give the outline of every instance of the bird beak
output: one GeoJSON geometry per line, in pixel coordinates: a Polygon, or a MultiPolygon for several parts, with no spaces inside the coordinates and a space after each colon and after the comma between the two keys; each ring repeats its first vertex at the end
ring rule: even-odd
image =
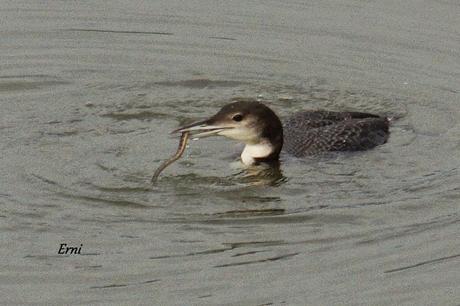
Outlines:
{"type": "Polygon", "coordinates": [[[171,132],[171,134],[182,132],[200,132],[202,133],[194,134],[193,137],[196,138],[202,138],[218,134],[220,132],[226,129],[235,128],[232,126],[228,126],[217,124],[213,124],[211,123],[211,119],[207,119],[205,120],[196,122],[179,128],[171,132]]]}

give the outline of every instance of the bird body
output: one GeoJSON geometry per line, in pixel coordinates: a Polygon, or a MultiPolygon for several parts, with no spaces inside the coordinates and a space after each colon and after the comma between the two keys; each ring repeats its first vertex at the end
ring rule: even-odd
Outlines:
{"type": "Polygon", "coordinates": [[[320,110],[310,111],[301,111],[290,116],[282,123],[278,116],[268,106],[256,101],[238,101],[226,105],[217,113],[208,119],[179,128],[172,132],[201,132],[193,136],[199,138],[214,135],[219,135],[240,141],[246,144],[241,156],[242,162],[247,165],[256,164],[262,162],[271,162],[278,161],[281,150],[297,157],[301,157],[334,151],[351,151],[366,150],[385,143],[389,136],[389,119],[375,114],[356,112],[336,112],[320,110]]]}
{"type": "Polygon", "coordinates": [[[333,151],[353,151],[366,150],[382,144],[386,142],[389,136],[389,122],[388,118],[378,116],[373,114],[357,112],[335,112],[320,110],[314,111],[303,111],[295,114],[287,118],[283,123],[284,137],[284,150],[294,156],[299,157],[333,151]]]}

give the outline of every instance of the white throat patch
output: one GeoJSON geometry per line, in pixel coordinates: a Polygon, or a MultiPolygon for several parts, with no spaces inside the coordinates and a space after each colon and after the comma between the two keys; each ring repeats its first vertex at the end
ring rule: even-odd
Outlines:
{"type": "Polygon", "coordinates": [[[267,141],[256,144],[246,144],[246,145],[241,155],[241,159],[244,165],[251,165],[255,163],[255,158],[261,158],[266,157],[272,153],[273,151],[273,146],[267,141]]]}

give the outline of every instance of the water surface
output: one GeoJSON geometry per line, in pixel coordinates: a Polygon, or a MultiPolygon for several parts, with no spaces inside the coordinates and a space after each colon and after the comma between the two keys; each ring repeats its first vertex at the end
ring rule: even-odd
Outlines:
{"type": "Polygon", "coordinates": [[[297,1],[135,1],[3,1],[0,5],[1,34],[0,55],[0,229],[1,302],[5,305],[61,305],[65,304],[152,305],[458,305],[460,298],[459,180],[460,140],[460,7],[456,1],[314,1],[305,4],[297,1]],[[154,188],[148,182],[155,168],[176,150],[178,138],[168,134],[178,125],[213,114],[223,105],[238,97],[263,100],[282,116],[303,109],[318,108],[367,111],[395,117],[389,142],[371,151],[298,160],[283,154],[280,176],[248,178],[235,165],[239,147],[228,139],[212,138],[191,142],[183,158],[165,171],[154,188]],[[82,255],[57,255],[61,242],[82,247],[82,255]]]}

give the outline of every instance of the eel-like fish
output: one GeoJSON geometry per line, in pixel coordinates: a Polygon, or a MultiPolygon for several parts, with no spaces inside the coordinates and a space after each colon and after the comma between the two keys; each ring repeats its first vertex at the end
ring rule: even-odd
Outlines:
{"type": "Polygon", "coordinates": [[[177,151],[176,152],[176,153],[167,160],[160,165],[153,175],[151,181],[152,183],[156,183],[157,180],[161,172],[167,167],[171,164],[179,159],[182,155],[185,150],[189,137],[189,131],[188,133],[187,131],[182,133],[177,151]]]}

